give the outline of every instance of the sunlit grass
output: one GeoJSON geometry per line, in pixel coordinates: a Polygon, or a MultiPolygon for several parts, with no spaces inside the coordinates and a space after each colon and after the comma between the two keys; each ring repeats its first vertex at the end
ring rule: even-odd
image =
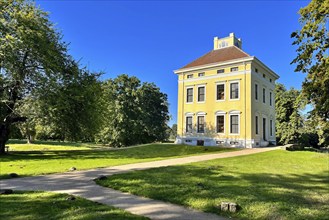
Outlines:
{"type": "Polygon", "coordinates": [[[112,150],[89,148],[88,145],[79,146],[71,145],[58,145],[52,144],[48,145],[42,144],[9,144],[14,151],[10,151],[9,155],[0,156],[0,161],[1,165],[0,170],[0,179],[9,178],[8,174],[12,173],[16,173],[21,176],[39,175],[53,173],[64,172],[68,171],[71,167],[75,167],[79,170],[119,165],[158,160],[202,154],[207,154],[215,152],[219,153],[236,150],[237,149],[233,149],[214,147],[201,147],[180,145],[168,144],[152,144],[134,148],[118,150],[112,150]]]}
{"type": "Polygon", "coordinates": [[[78,197],[74,200],[66,200],[70,195],[44,192],[15,192],[14,194],[4,195],[0,195],[0,205],[1,209],[0,214],[0,219],[7,220],[33,220],[56,219],[62,219],[69,220],[80,219],[89,220],[100,219],[123,220],[136,220],[149,219],[144,217],[134,215],[130,213],[120,209],[86,200],[78,197]]]}
{"type": "Polygon", "coordinates": [[[240,219],[328,219],[329,207],[329,158],[328,154],[309,152],[291,152],[280,150],[262,153],[252,155],[221,159],[185,165],[151,169],[143,171],[136,171],[112,176],[107,180],[97,182],[102,185],[138,195],[179,204],[201,210],[240,219]],[[242,209],[236,214],[220,212],[218,205],[222,202],[234,202],[240,205],[242,209]]]}

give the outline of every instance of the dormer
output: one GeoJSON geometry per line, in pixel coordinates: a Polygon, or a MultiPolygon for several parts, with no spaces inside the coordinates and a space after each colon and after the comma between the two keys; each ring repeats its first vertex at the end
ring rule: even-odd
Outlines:
{"type": "Polygon", "coordinates": [[[231,34],[227,37],[223,38],[214,37],[214,50],[215,50],[231,46],[235,46],[241,49],[242,49],[242,42],[240,38],[236,38],[234,34],[235,33],[229,33],[231,34]]]}

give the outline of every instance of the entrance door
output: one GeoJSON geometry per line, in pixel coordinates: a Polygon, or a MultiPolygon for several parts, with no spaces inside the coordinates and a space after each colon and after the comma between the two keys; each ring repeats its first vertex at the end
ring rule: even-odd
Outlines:
{"type": "Polygon", "coordinates": [[[263,140],[267,141],[266,140],[266,118],[263,118],[263,140]]]}

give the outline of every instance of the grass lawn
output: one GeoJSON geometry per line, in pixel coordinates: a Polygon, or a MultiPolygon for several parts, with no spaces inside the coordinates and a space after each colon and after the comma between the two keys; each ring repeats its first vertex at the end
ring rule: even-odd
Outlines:
{"type": "Polygon", "coordinates": [[[0,214],[0,219],[23,220],[65,219],[70,220],[78,219],[91,220],[97,219],[126,220],[144,220],[149,219],[144,217],[134,215],[126,211],[77,197],[75,200],[66,200],[70,195],[44,192],[14,192],[14,194],[4,195],[0,195],[0,205],[1,209],[0,214]]]}
{"type": "Polygon", "coordinates": [[[9,178],[8,173],[16,173],[21,176],[26,176],[37,175],[61,172],[67,172],[71,167],[75,167],[79,170],[111,166],[134,163],[167,159],[177,157],[181,157],[199,154],[205,154],[215,152],[224,152],[236,150],[236,149],[221,148],[215,147],[201,147],[180,145],[168,144],[152,144],[134,148],[118,150],[109,150],[102,148],[96,149],[87,145],[75,144],[54,145],[54,143],[48,144],[43,143],[39,144],[14,144],[8,144],[12,151],[7,155],[0,156],[0,179],[9,178]]]}
{"type": "Polygon", "coordinates": [[[276,150],[252,155],[221,159],[184,165],[130,172],[130,173],[114,175],[103,181],[98,181],[99,184],[130,193],[168,202],[179,204],[208,212],[212,212],[222,215],[240,219],[329,219],[329,155],[320,153],[276,150]],[[235,202],[241,206],[241,210],[234,214],[221,212],[216,206],[223,202],[235,202]]]}

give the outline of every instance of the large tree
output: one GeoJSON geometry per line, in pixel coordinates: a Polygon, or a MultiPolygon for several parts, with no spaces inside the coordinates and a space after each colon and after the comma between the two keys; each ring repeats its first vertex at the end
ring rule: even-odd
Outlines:
{"type": "Polygon", "coordinates": [[[103,102],[105,109],[103,116],[103,125],[99,135],[99,140],[106,144],[107,144],[117,147],[122,147],[137,144],[166,140],[167,121],[169,120],[168,110],[167,95],[161,92],[160,89],[151,83],[141,83],[139,79],[135,77],[130,77],[127,75],[121,75],[116,78],[108,80],[103,83],[103,102]]]}
{"type": "Polygon", "coordinates": [[[33,97],[37,90],[45,89],[49,90],[52,85],[61,81],[61,76],[69,73],[66,68],[72,61],[71,57],[67,54],[67,46],[62,40],[62,36],[56,29],[53,24],[49,21],[48,14],[37,7],[32,1],[16,0],[7,0],[5,1],[0,1],[0,70],[1,74],[0,79],[0,95],[1,99],[0,112],[0,153],[4,153],[4,148],[9,136],[9,128],[14,123],[26,120],[26,117],[22,117],[17,110],[18,110],[24,101],[24,97],[33,97]]]}
{"type": "Polygon", "coordinates": [[[321,143],[329,139],[329,57],[328,53],[329,43],[328,22],[329,14],[329,0],[312,0],[308,5],[300,10],[300,23],[303,25],[301,30],[292,33],[291,37],[294,39],[293,45],[298,45],[297,52],[297,57],[291,62],[297,65],[295,71],[298,72],[302,72],[307,74],[304,83],[303,81],[302,91],[308,101],[314,108],[311,113],[314,117],[319,118],[319,132],[321,143]]]}
{"type": "Polygon", "coordinates": [[[300,91],[292,88],[288,91],[283,84],[276,84],[275,90],[276,96],[275,100],[276,114],[276,135],[277,139],[280,144],[297,143],[301,133],[302,123],[303,119],[300,112],[303,106],[302,97],[300,95],[300,91]]]}

